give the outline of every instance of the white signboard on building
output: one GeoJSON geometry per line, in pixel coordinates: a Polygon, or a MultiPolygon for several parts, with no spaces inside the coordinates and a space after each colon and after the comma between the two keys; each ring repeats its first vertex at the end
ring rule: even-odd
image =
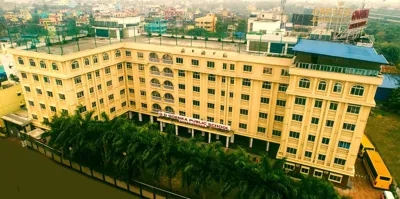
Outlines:
{"type": "Polygon", "coordinates": [[[161,117],[169,118],[170,119],[177,120],[178,122],[185,123],[201,127],[208,128],[212,128],[226,131],[230,131],[231,130],[230,126],[225,125],[212,122],[205,121],[197,119],[187,117],[170,113],[162,112],[158,112],[158,115],[161,117]]]}

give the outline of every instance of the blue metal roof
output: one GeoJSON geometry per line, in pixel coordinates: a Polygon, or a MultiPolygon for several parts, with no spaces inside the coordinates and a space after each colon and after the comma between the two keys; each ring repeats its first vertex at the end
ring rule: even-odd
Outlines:
{"type": "Polygon", "coordinates": [[[324,55],[343,58],[359,60],[383,64],[388,64],[387,60],[381,55],[377,54],[374,48],[364,47],[347,44],[330,42],[326,41],[310,40],[301,39],[296,45],[293,49],[294,51],[324,55]]]}
{"type": "Polygon", "coordinates": [[[383,78],[384,77],[382,85],[379,86],[379,88],[385,88],[394,89],[400,87],[400,75],[390,74],[382,74],[383,78]]]}

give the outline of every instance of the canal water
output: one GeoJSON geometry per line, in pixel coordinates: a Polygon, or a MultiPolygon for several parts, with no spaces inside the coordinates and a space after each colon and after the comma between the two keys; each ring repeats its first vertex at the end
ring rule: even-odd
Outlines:
{"type": "Polygon", "coordinates": [[[22,148],[20,144],[17,140],[4,139],[0,138],[0,199],[26,199],[30,198],[39,199],[98,199],[102,198],[111,199],[136,199],[140,198],[122,190],[113,187],[67,168],[60,165],[43,155],[35,151],[26,148],[22,148]]]}

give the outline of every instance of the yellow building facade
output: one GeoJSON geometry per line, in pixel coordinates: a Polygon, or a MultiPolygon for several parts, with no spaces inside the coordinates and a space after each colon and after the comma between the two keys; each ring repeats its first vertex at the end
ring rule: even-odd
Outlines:
{"type": "Polygon", "coordinates": [[[226,147],[235,142],[235,137],[246,137],[251,148],[254,142],[264,142],[265,151],[269,151],[270,145],[278,146],[276,158],[287,158],[286,169],[326,179],[343,185],[347,183],[349,176],[354,176],[354,165],[361,140],[371,107],[375,106],[374,97],[378,85],[382,84],[382,77],[378,75],[363,76],[351,72],[347,74],[329,71],[311,70],[304,60],[255,56],[215,50],[184,47],[175,47],[123,42],[61,56],[13,49],[9,50],[14,56],[29,113],[33,119],[33,125],[45,128],[40,122],[50,119],[54,114],[62,112],[72,113],[80,106],[81,113],[91,110],[95,111],[94,118],[98,119],[100,114],[104,112],[113,117],[125,114],[138,114],[140,121],[144,116],[149,117],[151,122],[160,122],[161,131],[168,124],[174,124],[178,136],[178,128],[187,128],[189,133],[200,132],[211,141],[211,137],[224,138],[226,147]]]}
{"type": "Polygon", "coordinates": [[[215,14],[207,14],[206,16],[198,18],[195,19],[195,27],[198,28],[202,28],[206,30],[211,32],[215,32],[216,30],[216,28],[217,18],[215,14]]]}
{"type": "MultiPolygon", "coordinates": [[[[5,115],[20,110],[25,104],[24,96],[22,94],[21,84],[14,84],[14,85],[8,86],[5,88],[0,88],[0,118],[5,115]]],[[[4,127],[2,120],[0,120],[0,127],[4,127]]]]}

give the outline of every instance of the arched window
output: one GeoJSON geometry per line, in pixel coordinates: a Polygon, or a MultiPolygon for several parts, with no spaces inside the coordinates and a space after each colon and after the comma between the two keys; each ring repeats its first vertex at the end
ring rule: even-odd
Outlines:
{"type": "Polygon", "coordinates": [[[160,82],[156,79],[152,79],[151,81],[151,85],[154,87],[160,87],[160,82]]]}
{"type": "Polygon", "coordinates": [[[173,77],[173,71],[169,68],[164,68],[163,71],[164,75],[169,77],[173,77]]]}
{"type": "Polygon", "coordinates": [[[157,100],[161,100],[161,96],[160,93],[156,92],[158,91],[153,91],[152,94],[152,99],[157,100]]]}
{"type": "Polygon", "coordinates": [[[167,80],[167,81],[164,82],[164,88],[169,89],[171,89],[172,91],[173,87],[173,86],[172,82],[171,82],[167,80]]]}
{"type": "Polygon", "coordinates": [[[303,79],[300,79],[298,86],[302,88],[309,88],[310,86],[310,80],[305,78],[301,78],[303,79]]]}
{"type": "Polygon", "coordinates": [[[223,58],[227,58],[227,53],[224,53],[223,56],[223,58]]]}
{"type": "MultiPolygon", "coordinates": [[[[89,58],[85,58],[84,60],[85,66],[89,66],[90,65],[90,61],[89,58]]],[[[97,60],[97,57],[96,58],[97,60]]]]}
{"type": "Polygon", "coordinates": [[[159,62],[159,58],[157,54],[153,52],[149,54],[149,60],[153,62],[159,62]]]}
{"type": "Polygon", "coordinates": [[[156,75],[160,75],[160,71],[159,71],[158,67],[155,66],[151,66],[150,69],[150,73],[156,75]]]}
{"type": "Polygon", "coordinates": [[[103,60],[105,61],[109,60],[109,56],[108,53],[104,53],[103,56],[103,60]]]}
{"type": "Polygon", "coordinates": [[[79,68],[79,64],[78,61],[73,61],[71,65],[72,69],[78,69],[79,68]]]}
{"type": "Polygon", "coordinates": [[[327,84],[326,81],[320,81],[318,85],[318,90],[323,91],[327,90],[326,89],[327,84]]]}
{"type": "Polygon", "coordinates": [[[164,96],[165,99],[174,100],[174,98],[172,94],[168,93],[167,92],[164,96]]]}
{"type": "Polygon", "coordinates": [[[363,96],[364,92],[364,87],[360,85],[355,85],[357,86],[353,86],[351,89],[351,90],[350,94],[359,96],[363,96]]]}
{"type": "Polygon", "coordinates": [[[53,62],[52,65],[52,69],[54,70],[58,70],[58,65],[57,64],[53,62]]]}
{"type": "Polygon", "coordinates": [[[172,107],[168,106],[166,108],[165,106],[165,111],[169,113],[174,113],[174,109],[172,107]]]}
{"type": "Polygon", "coordinates": [[[168,54],[164,54],[162,58],[163,59],[163,63],[172,64],[173,62],[172,56],[168,54]]]}
{"type": "Polygon", "coordinates": [[[120,50],[116,50],[115,52],[115,56],[118,57],[122,56],[121,55],[121,54],[120,50]]]}
{"type": "Polygon", "coordinates": [[[36,63],[33,59],[29,59],[30,66],[35,67],[36,65],[36,63]]]}
{"type": "Polygon", "coordinates": [[[342,91],[342,84],[340,83],[335,83],[333,88],[333,92],[337,93],[341,93],[342,91]]]}
{"type": "Polygon", "coordinates": [[[96,64],[98,63],[98,57],[97,56],[93,56],[93,63],[96,64]]]}
{"type": "Polygon", "coordinates": [[[157,104],[153,104],[152,107],[152,108],[154,112],[158,112],[162,110],[161,106],[157,104]]]}
{"type": "Polygon", "coordinates": [[[205,55],[206,53],[207,52],[203,51],[202,50],[201,55],[205,55]]]}
{"type": "Polygon", "coordinates": [[[20,57],[18,57],[18,62],[20,65],[24,65],[24,60],[20,57]]]}
{"type": "Polygon", "coordinates": [[[40,61],[40,67],[42,68],[46,68],[46,63],[44,61],[40,61]]]}

